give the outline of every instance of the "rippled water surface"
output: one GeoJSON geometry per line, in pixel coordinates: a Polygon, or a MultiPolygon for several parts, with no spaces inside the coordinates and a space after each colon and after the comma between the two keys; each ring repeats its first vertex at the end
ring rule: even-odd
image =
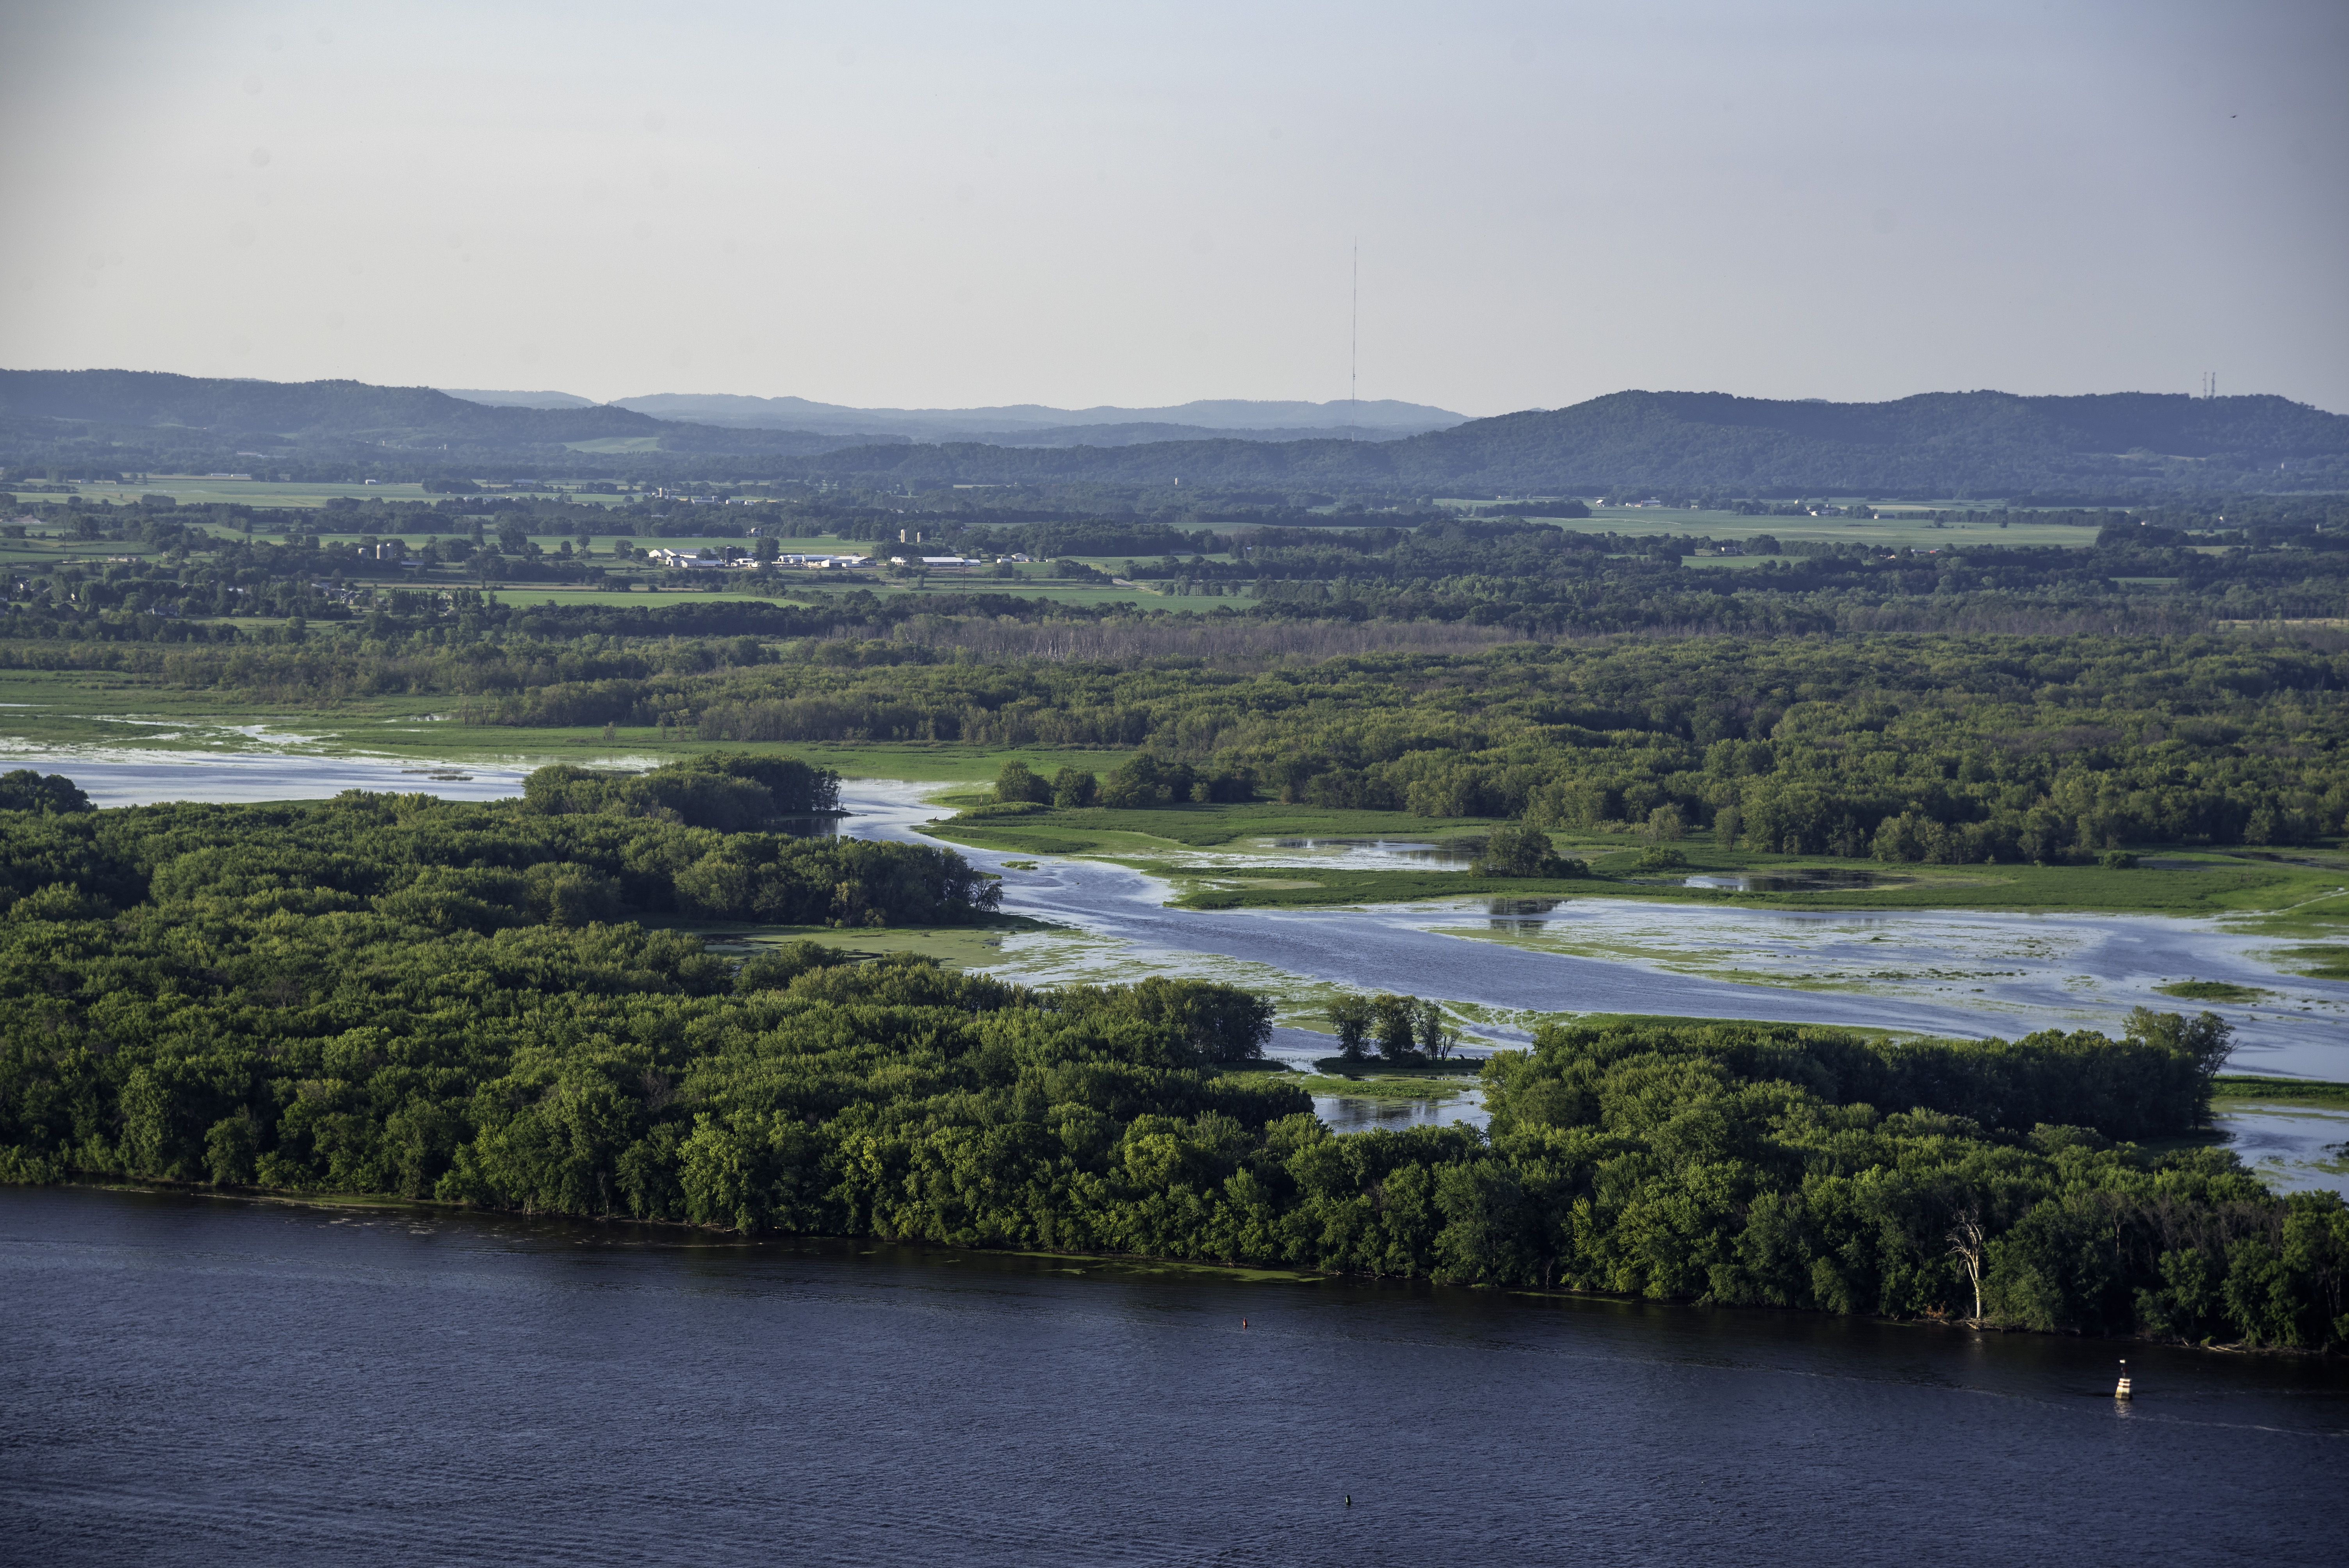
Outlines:
{"type": "Polygon", "coordinates": [[[1270,1281],[1062,1260],[836,1243],[733,1242],[647,1229],[321,1211],[171,1195],[0,1188],[0,1303],[10,1341],[0,1372],[0,1556],[28,1563],[2337,1563],[2349,1374],[2340,1366],[1756,1312],[1704,1311],[1411,1286],[1270,1281]],[[2128,1407],[2109,1398],[2121,1352],[2141,1392],[2128,1407]]]}

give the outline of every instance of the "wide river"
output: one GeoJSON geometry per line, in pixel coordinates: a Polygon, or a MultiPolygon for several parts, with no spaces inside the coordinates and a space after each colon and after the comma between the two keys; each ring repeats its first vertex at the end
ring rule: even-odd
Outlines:
{"type": "Polygon", "coordinates": [[[1358,1283],[1266,1280],[1071,1260],[839,1243],[727,1240],[645,1228],[316,1209],[170,1194],[0,1188],[0,1543],[8,1563],[2339,1563],[2349,1438],[2349,1367],[1934,1327],[1358,1283]],[[2128,1405],[2110,1397],[2123,1352],[2139,1392],[2128,1405]]]}

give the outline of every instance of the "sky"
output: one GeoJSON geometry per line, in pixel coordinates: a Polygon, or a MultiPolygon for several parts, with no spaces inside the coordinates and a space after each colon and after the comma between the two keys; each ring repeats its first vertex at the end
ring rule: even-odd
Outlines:
{"type": "Polygon", "coordinates": [[[891,4],[317,3],[0,2],[0,366],[566,391],[600,399],[667,391],[788,395],[868,407],[1169,405],[1198,397],[1345,398],[1395,397],[1479,415],[1565,405],[1628,387],[1860,401],[1983,387],[2036,394],[2118,391],[2271,393],[2349,413],[2349,4],[2317,3],[1721,4],[891,4]]]}

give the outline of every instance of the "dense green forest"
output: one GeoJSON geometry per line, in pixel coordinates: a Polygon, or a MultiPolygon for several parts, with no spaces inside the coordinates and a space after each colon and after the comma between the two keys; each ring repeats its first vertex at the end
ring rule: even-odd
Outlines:
{"type": "Polygon", "coordinates": [[[17,770],[0,784],[0,802],[25,803],[0,844],[0,908],[22,900],[61,899],[97,916],[143,905],[209,907],[211,899],[284,913],[291,926],[326,916],[357,913],[431,930],[484,934],[538,922],[569,927],[653,913],[703,920],[848,926],[965,923],[988,916],[1000,900],[998,887],[949,850],[792,832],[836,804],[836,777],[790,760],[716,755],[626,778],[558,766],[532,774],[521,800],[460,804],[426,796],[347,792],[327,805],[236,806],[182,804],[95,812],[63,778],[17,770]]]}
{"type": "Polygon", "coordinates": [[[436,693],[473,722],[513,727],[657,726],[726,743],[905,740],[1135,748],[1205,779],[1247,777],[1263,795],[1313,804],[1408,810],[1430,817],[1504,817],[1561,829],[1643,823],[1668,810],[1682,830],[1722,831],[1762,849],[1942,861],[2064,860],[2135,843],[2302,843],[2341,832],[2349,798],[2349,655],[2295,638],[1872,634],[1837,638],[1623,640],[1436,655],[1402,651],[1331,658],[1259,674],[1206,666],[1212,634],[1184,638],[1193,655],[1129,661],[1020,656],[983,663],[963,648],[898,639],[445,636],[436,631],[260,646],[0,645],[35,666],[146,671],[174,686],[326,704],[388,693],[436,693]]]}
{"type": "MultiPolygon", "coordinates": [[[[1761,849],[1930,861],[2067,861],[2138,843],[2300,844],[2340,833],[2349,814],[2343,633],[2319,624],[2259,634],[2227,623],[2337,618],[2349,598],[2348,506],[2337,498],[2245,498],[2136,512],[2069,512],[2088,547],[2004,549],[1987,542],[1920,554],[1828,541],[1751,541],[1777,553],[1754,570],[1690,571],[1682,560],[1722,541],[1632,538],[1498,514],[1414,513],[1339,527],[1260,521],[1185,531],[1161,517],[1083,518],[1013,505],[949,520],[950,540],[1169,547],[1133,569],[1210,608],[1200,617],[1061,605],[972,583],[951,592],[799,591],[800,603],[719,601],[531,607],[475,590],[378,583],[389,544],[595,575],[583,561],[544,562],[530,532],[545,516],[443,512],[476,499],[380,509],[388,531],[349,543],[249,542],[234,510],[60,503],[41,516],[77,541],[136,540],[157,552],[16,576],[0,634],[0,668],[116,674],[232,700],[324,707],[399,696],[445,700],[461,723],[526,729],[620,727],[741,745],[894,741],[1136,749],[1226,800],[1247,787],[1282,799],[1571,828],[1662,823],[1761,849]]],[[[747,527],[813,526],[781,505],[738,510],[747,527]]],[[[631,526],[603,508],[551,502],[552,511],[609,529],[631,526]]],[[[850,507],[824,525],[864,530],[886,515],[850,507]]]]}
{"type": "Polygon", "coordinates": [[[1549,1030],[1485,1068],[1494,1126],[1331,1136],[1300,1090],[1253,1068],[1272,1015],[1259,999],[1199,981],[1035,992],[906,958],[861,964],[806,942],[734,964],[690,936],[617,918],[631,905],[708,909],[710,888],[802,871],[896,881],[872,915],[934,920],[960,886],[945,851],[729,833],[667,820],[647,799],[583,794],[574,777],[500,807],[351,793],[322,806],[86,809],[67,782],[11,777],[0,833],[10,898],[0,922],[0,1180],[119,1176],[299,1191],[390,1193],[490,1209],[1182,1258],[1906,1316],[1977,1316],[2017,1327],[2316,1347],[2349,1339],[2349,1212],[2331,1194],[2275,1197],[2219,1149],[2149,1150],[2201,1120],[2227,1031],[2214,1020],[2138,1014],[2127,1040],[2046,1032],[2013,1042],[1879,1044],[1816,1028],[1659,1023],[1549,1030]]]}

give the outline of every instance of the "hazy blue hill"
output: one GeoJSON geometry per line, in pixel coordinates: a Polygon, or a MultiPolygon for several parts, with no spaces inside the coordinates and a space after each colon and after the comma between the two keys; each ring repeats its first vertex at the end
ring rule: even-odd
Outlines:
{"type": "MultiPolygon", "coordinates": [[[[1169,484],[1375,489],[1422,493],[1713,494],[1914,496],[2123,495],[2217,490],[2349,490],[2349,418],[2273,397],[2194,397],[2145,393],[2036,398],[1995,392],[1932,393],[1873,405],[1756,399],[1713,393],[1623,391],[1564,408],[1520,412],[1402,437],[1365,421],[1360,439],[1333,438],[1327,426],[1220,428],[1197,420],[1137,418],[1092,424],[1094,416],[1179,413],[1237,421],[1302,409],[1325,419],[1332,405],[1190,404],[1174,410],[913,410],[909,416],[1014,416],[970,431],[868,430],[674,421],[616,405],[554,408],[481,403],[424,387],[386,387],[343,380],[294,384],[98,370],[0,372],[0,455],[58,463],[101,459],[116,443],[154,460],[225,461],[233,451],[291,449],[320,462],[383,461],[394,451],[402,464],[559,463],[565,472],[641,466],[660,453],[709,475],[739,457],[742,473],[918,482],[1169,484]]],[[[713,400],[682,397],[638,400],[674,409],[713,400]]],[[[796,398],[741,401],[827,410],[796,398]]]]}
{"type": "MultiPolygon", "coordinates": [[[[1102,406],[1076,410],[1030,404],[959,408],[862,408],[790,397],[768,397],[715,394],[658,394],[618,399],[615,405],[663,418],[732,427],[785,428],[849,434],[902,434],[923,439],[990,442],[1015,439],[1019,433],[1164,426],[1176,430],[1253,434],[1262,439],[1290,439],[1342,430],[1350,417],[1347,403],[1204,399],[1164,407],[1138,408],[1102,406]]],[[[1464,417],[1444,409],[1394,400],[1369,400],[1353,407],[1350,415],[1358,428],[1387,435],[1414,433],[1460,425],[1464,417]]],[[[1099,444],[1131,444],[1129,440],[1103,440],[1099,444]]]]}
{"type": "Polygon", "coordinates": [[[578,408],[596,406],[594,399],[553,390],[492,390],[441,387],[436,389],[451,397],[492,406],[546,408],[578,408]]]}
{"type": "Polygon", "coordinates": [[[1214,440],[1053,449],[945,445],[870,453],[852,448],[812,460],[813,471],[885,473],[895,479],[1018,481],[1071,480],[1137,483],[1350,484],[1428,490],[1476,490],[1607,493],[1624,490],[1940,496],[2173,490],[2349,488],[2349,418],[2273,397],[2198,398],[2149,393],[2033,398],[1994,392],[1927,394],[1881,404],[1773,401],[1719,394],[1630,391],[1562,408],[1511,414],[1390,442],[1214,440]]]}
{"type": "Polygon", "coordinates": [[[1122,424],[1071,425],[981,432],[957,438],[968,443],[1010,447],[1123,447],[1158,442],[1192,442],[1232,439],[1275,443],[1358,438],[1363,441],[1397,440],[1413,432],[1392,427],[1361,427],[1350,435],[1341,427],[1223,428],[1158,422],[1137,422],[1122,424]]]}
{"type": "Polygon", "coordinates": [[[1925,394],[1882,404],[1857,404],[1740,398],[1723,394],[1623,392],[1566,408],[1504,416],[1406,443],[1396,454],[1402,473],[1430,478],[1487,477],[1527,485],[1737,487],[1872,491],[2044,490],[2136,483],[2277,482],[2318,469],[2349,480],[2349,419],[2271,396],[2201,399],[2180,395],[2127,394],[2033,398],[1995,392],[1925,394]]]}
{"type": "Polygon", "coordinates": [[[52,446],[61,432],[95,437],[144,449],[166,449],[193,457],[247,446],[331,455],[361,445],[448,451],[450,461],[548,453],[571,442],[655,440],[665,452],[802,457],[835,449],[843,438],[801,431],[730,429],[665,421],[614,406],[545,407],[488,405],[427,387],[388,387],[345,380],[286,383],[114,370],[0,371],[0,425],[19,449],[52,446]]]}
{"type": "Polygon", "coordinates": [[[295,440],[315,436],[460,442],[470,445],[523,446],[661,434],[663,423],[630,410],[600,407],[558,409],[486,406],[424,387],[386,387],[348,380],[285,383],[117,370],[46,371],[0,371],[0,411],[20,418],[80,421],[114,427],[165,427],[283,436],[295,440]]]}

